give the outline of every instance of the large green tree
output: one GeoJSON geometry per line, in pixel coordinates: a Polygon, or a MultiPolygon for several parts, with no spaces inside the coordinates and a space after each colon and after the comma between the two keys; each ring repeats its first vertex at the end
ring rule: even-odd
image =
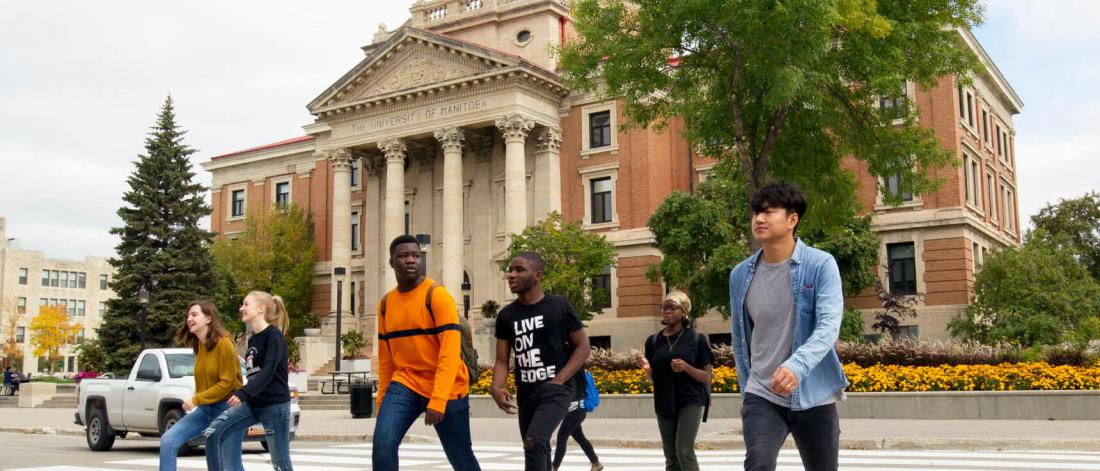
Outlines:
{"type": "Polygon", "coordinates": [[[1100,281],[1100,193],[1090,192],[1081,197],[1060,200],[1055,204],[1048,204],[1035,215],[1031,219],[1036,229],[1043,229],[1032,234],[1041,236],[1061,249],[1070,251],[1090,273],[1094,280],[1100,281]]]}
{"type": "MultiPolygon", "coordinates": [[[[574,307],[581,319],[587,321],[600,312],[607,301],[609,294],[593,284],[593,278],[607,271],[615,264],[614,246],[601,235],[587,233],[581,229],[579,223],[567,221],[557,212],[553,212],[537,224],[526,228],[523,232],[514,235],[508,249],[508,261],[521,252],[530,251],[537,252],[546,264],[542,284],[544,291],[566,297],[574,307]]],[[[507,272],[507,261],[501,270],[507,272]]]]}
{"type": "Polygon", "coordinates": [[[234,314],[246,294],[254,289],[281,295],[290,317],[289,335],[301,335],[303,329],[313,315],[310,311],[315,260],[314,224],[311,213],[293,205],[265,211],[250,211],[245,220],[245,231],[236,239],[218,239],[212,246],[219,276],[219,309],[234,320],[226,324],[239,332],[239,322],[234,314]]]}
{"type": "Polygon", "coordinates": [[[953,335],[963,336],[987,343],[1007,341],[1023,346],[1048,345],[1069,342],[1084,344],[1093,339],[1100,338],[1100,286],[1072,254],[1051,243],[1047,235],[1032,233],[1021,248],[1011,247],[996,251],[986,260],[975,278],[974,289],[975,299],[966,311],[950,322],[949,329],[953,335]]]}
{"type": "Polygon", "coordinates": [[[672,0],[576,0],[572,9],[577,36],[560,49],[563,74],[572,86],[618,100],[628,125],[659,129],[673,119],[684,119],[686,138],[701,154],[734,161],[749,195],[772,178],[791,179],[818,196],[819,222],[830,227],[851,216],[854,182],[839,164],[848,155],[865,162],[873,176],[901,175],[898,193],[887,194],[888,202],[899,203],[901,193],[923,194],[937,186],[929,170],[952,162],[952,153],[939,143],[930,129],[918,126],[916,108],[901,97],[906,81],[929,89],[945,76],[966,79],[982,65],[962,42],[958,31],[980,23],[983,9],[976,0],[672,0]]]}
{"type": "Polygon", "coordinates": [[[117,296],[107,302],[108,310],[96,334],[108,355],[107,369],[116,372],[128,371],[137,357],[140,339],[144,330],[146,348],[171,346],[176,328],[183,323],[185,306],[194,298],[210,296],[213,268],[213,261],[208,249],[212,237],[211,233],[199,227],[199,220],[211,213],[205,201],[205,188],[194,181],[189,158],[195,151],[183,142],[185,132],[177,125],[172,99],[168,96],[145,143],[145,155],[140,155],[127,182],[130,188],[123,195],[124,205],[117,212],[124,225],[110,230],[122,240],[116,247],[117,257],[109,260],[116,272],[109,285],[117,296]],[[138,292],[143,285],[151,293],[146,316],[138,300],[138,292]]]}

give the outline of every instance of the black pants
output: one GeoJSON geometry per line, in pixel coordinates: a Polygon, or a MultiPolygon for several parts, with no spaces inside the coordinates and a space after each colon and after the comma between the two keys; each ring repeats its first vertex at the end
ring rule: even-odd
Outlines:
{"type": "Polygon", "coordinates": [[[528,398],[518,398],[518,420],[525,453],[525,471],[551,471],[550,438],[567,413],[572,394],[572,388],[547,382],[538,387],[528,398]]]}
{"type": "Polygon", "coordinates": [[[746,471],[771,471],[776,469],[778,454],[788,434],[793,436],[805,469],[809,471],[836,471],[838,467],[838,455],[840,430],[836,404],[828,404],[801,411],[795,411],[775,404],[755,395],[745,393],[741,413],[746,452],[744,467],[746,471]]]}
{"type": "Polygon", "coordinates": [[[576,409],[567,413],[559,428],[557,438],[557,443],[554,451],[553,468],[559,468],[560,467],[564,457],[568,440],[571,437],[579,444],[590,462],[594,463],[598,462],[598,458],[592,445],[584,435],[581,424],[585,420],[587,413],[582,405],[576,409]]]}

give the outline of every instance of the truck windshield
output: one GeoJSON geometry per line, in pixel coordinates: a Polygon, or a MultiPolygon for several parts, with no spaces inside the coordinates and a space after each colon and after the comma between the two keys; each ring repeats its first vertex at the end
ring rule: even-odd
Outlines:
{"type": "Polygon", "coordinates": [[[186,376],[193,376],[195,358],[194,354],[189,353],[185,354],[166,354],[165,356],[170,377],[174,378],[178,378],[186,376]]]}

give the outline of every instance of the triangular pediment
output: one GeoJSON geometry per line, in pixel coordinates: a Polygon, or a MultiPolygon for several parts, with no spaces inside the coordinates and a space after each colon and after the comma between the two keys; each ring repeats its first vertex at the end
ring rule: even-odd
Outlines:
{"type": "Polygon", "coordinates": [[[384,43],[373,49],[366,58],[307,106],[312,113],[370,100],[374,98],[460,80],[464,78],[490,73],[495,69],[504,69],[518,65],[522,62],[517,58],[465,42],[409,27],[403,27],[384,43]]]}

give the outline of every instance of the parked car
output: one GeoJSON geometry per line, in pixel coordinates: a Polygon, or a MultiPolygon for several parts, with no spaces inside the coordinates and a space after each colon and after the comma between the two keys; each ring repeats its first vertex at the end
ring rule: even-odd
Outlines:
{"type": "MultiPolygon", "coordinates": [[[[74,423],[86,427],[86,442],[92,451],[109,451],[117,438],[133,432],[146,436],[160,436],[186,414],[181,405],[195,394],[194,373],[195,355],[189,348],[171,349],[145,349],[139,356],[128,377],[117,379],[101,377],[84,379],[77,387],[77,409],[74,423]]],[[[300,418],[297,387],[291,384],[291,440],[295,437],[300,418]]],[[[245,441],[259,441],[267,449],[263,427],[258,424],[250,428],[245,441]]],[[[188,446],[200,446],[205,438],[200,435],[189,442],[188,446]]],[[[245,363],[240,359],[243,373],[245,363]]]]}

